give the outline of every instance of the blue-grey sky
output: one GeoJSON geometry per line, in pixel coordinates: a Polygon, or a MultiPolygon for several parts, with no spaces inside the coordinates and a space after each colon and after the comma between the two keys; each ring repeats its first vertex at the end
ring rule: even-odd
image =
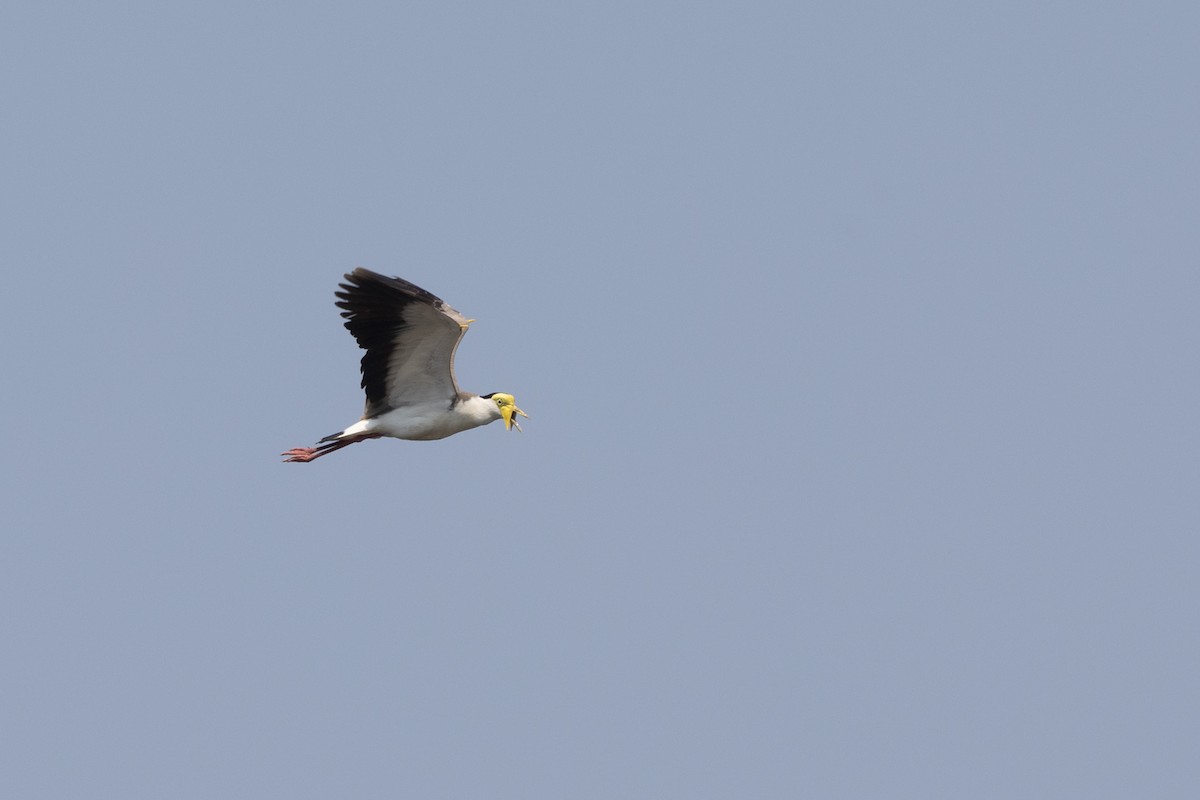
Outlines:
{"type": "Polygon", "coordinates": [[[0,785],[13,798],[928,798],[1192,797],[1200,778],[1200,560],[1199,309],[1200,303],[1200,7],[1193,3],[244,3],[129,3],[28,3],[8,9],[1,34],[4,414],[0,785]],[[458,379],[468,391],[510,391],[532,418],[520,435],[494,425],[436,443],[369,441],[308,465],[280,464],[277,453],[346,427],[361,413],[357,351],[332,305],[337,280],[355,265],[408,278],[478,320],[459,352],[458,379]]]}

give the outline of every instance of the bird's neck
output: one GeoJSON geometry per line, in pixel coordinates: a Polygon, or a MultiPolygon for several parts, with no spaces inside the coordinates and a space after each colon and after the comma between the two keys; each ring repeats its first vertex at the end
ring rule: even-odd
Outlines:
{"type": "Polygon", "coordinates": [[[460,401],[457,409],[458,413],[471,419],[477,425],[482,425],[501,418],[499,410],[494,401],[473,395],[460,401]]]}

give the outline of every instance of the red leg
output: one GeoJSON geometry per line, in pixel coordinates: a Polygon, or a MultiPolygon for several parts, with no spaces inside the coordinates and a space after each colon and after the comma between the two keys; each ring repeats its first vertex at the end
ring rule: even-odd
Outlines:
{"type": "Polygon", "coordinates": [[[361,434],[355,436],[335,439],[326,443],[306,448],[294,448],[281,454],[286,457],[284,463],[306,463],[327,454],[352,444],[369,439],[380,438],[381,434],[361,434]]]}

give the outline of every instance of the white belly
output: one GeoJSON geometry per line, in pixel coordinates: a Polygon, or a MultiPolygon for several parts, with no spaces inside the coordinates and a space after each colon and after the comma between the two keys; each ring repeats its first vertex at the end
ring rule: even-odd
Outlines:
{"type": "Polygon", "coordinates": [[[342,433],[347,436],[362,433],[371,433],[408,440],[437,440],[490,422],[499,417],[498,411],[493,417],[488,406],[493,406],[488,400],[486,406],[467,402],[455,405],[452,410],[441,404],[434,406],[408,406],[390,411],[380,416],[357,422],[342,433]]]}

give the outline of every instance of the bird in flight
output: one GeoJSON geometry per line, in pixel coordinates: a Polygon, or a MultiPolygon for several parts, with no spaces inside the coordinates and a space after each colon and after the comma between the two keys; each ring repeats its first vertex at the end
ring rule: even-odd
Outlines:
{"type": "Polygon", "coordinates": [[[387,277],[360,267],[347,274],[336,295],[344,324],[365,352],[361,361],[362,384],[367,399],[362,419],[342,431],[325,437],[314,447],[296,447],[282,454],[287,462],[305,463],[357,442],[382,437],[416,440],[437,440],[502,418],[507,429],[521,430],[515,416],[529,416],[518,408],[511,393],[476,395],[459,390],[453,371],[454,352],[472,321],[432,294],[400,278],[387,277]]]}

